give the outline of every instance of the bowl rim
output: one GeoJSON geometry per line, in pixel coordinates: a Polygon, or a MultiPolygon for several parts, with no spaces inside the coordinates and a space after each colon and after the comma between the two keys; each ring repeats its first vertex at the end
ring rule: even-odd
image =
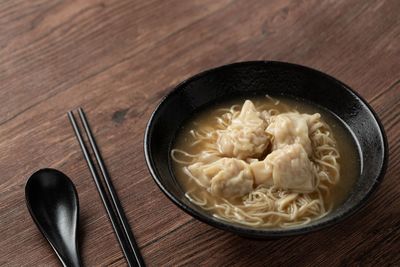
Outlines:
{"type": "Polygon", "coordinates": [[[332,76],[323,72],[303,65],[280,61],[275,61],[264,60],[260,61],[245,61],[232,63],[219,66],[204,70],[180,82],[169,92],[162,98],[152,113],[146,126],[144,134],[144,151],[146,164],[153,179],[162,192],[178,207],[191,216],[202,222],[222,230],[232,232],[244,236],[259,238],[269,238],[291,236],[314,232],[326,228],[349,218],[364,207],[373,193],[377,190],[386,172],[389,158],[387,137],[383,126],[377,114],[364,98],[350,87],[332,76]],[[252,228],[218,220],[214,220],[208,216],[188,206],[168,191],[163,185],[155,171],[156,167],[150,151],[150,142],[151,138],[150,134],[154,124],[155,117],[161,108],[166,104],[166,100],[176,94],[183,86],[200,78],[212,72],[241,65],[255,65],[253,64],[262,65],[276,65],[287,66],[305,70],[324,77],[338,84],[344,89],[351,93],[363,103],[371,113],[375,121],[379,128],[379,132],[383,143],[382,157],[382,164],[379,173],[375,178],[375,182],[355,204],[338,216],[324,222],[297,227],[280,229],[278,228],[252,228]]]}

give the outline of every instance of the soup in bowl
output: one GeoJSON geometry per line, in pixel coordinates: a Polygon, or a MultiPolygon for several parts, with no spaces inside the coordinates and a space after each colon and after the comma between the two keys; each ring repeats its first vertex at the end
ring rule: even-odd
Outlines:
{"type": "Polygon", "coordinates": [[[147,164],[154,179],[163,192],[178,206],[196,218],[213,226],[242,235],[254,237],[276,237],[303,233],[319,229],[337,222],[351,215],[363,205],[383,176],[387,163],[387,143],[383,129],[376,115],[364,100],[348,87],[330,76],[303,66],[279,62],[244,62],[224,66],[201,73],[178,85],[157,107],[148,124],[145,135],[145,151],[147,164]]]}

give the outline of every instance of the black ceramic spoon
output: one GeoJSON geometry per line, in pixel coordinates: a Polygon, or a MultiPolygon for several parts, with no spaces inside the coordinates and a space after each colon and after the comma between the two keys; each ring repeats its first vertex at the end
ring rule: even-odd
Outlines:
{"type": "Polygon", "coordinates": [[[54,169],[41,169],[33,174],[28,180],[25,187],[25,191],[27,206],[33,219],[44,236],[48,241],[56,253],[61,262],[65,266],[77,267],[81,265],[77,244],[77,229],[79,209],[79,204],[76,190],[72,182],[66,175],[59,171],[54,169]]]}

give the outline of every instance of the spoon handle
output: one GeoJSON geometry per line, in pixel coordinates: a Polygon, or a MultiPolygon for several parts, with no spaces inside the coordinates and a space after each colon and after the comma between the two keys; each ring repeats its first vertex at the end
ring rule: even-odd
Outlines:
{"type": "Polygon", "coordinates": [[[79,254],[77,249],[71,250],[64,250],[64,253],[60,255],[56,248],[53,247],[53,248],[62,264],[65,267],[80,267],[82,266],[79,254]]]}

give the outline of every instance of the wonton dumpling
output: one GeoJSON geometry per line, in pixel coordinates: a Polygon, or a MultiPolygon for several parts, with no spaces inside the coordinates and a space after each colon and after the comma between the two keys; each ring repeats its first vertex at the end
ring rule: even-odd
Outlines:
{"type": "Polygon", "coordinates": [[[257,185],[262,185],[260,184],[267,185],[273,185],[273,181],[272,177],[273,173],[272,174],[273,167],[271,163],[265,159],[266,160],[260,161],[255,161],[250,163],[250,167],[252,171],[254,178],[254,183],[257,185]]]}
{"type": "Polygon", "coordinates": [[[249,157],[257,157],[262,155],[269,143],[269,138],[265,131],[267,125],[265,121],[260,118],[260,113],[256,110],[254,105],[250,100],[246,100],[238,117],[233,119],[228,127],[224,130],[220,130],[218,133],[218,137],[217,144],[219,152],[223,155],[231,157],[236,157],[240,159],[245,159],[249,157]]]}
{"type": "Polygon", "coordinates": [[[270,123],[265,131],[274,136],[273,145],[273,150],[279,149],[287,145],[296,144],[301,144],[309,156],[311,155],[312,151],[311,141],[309,137],[309,124],[316,120],[315,119],[321,116],[317,113],[313,115],[295,113],[283,113],[278,115],[270,117],[270,123]]]}
{"type": "Polygon", "coordinates": [[[263,184],[270,185],[273,183],[276,187],[302,193],[314,191],[315,187],[315,178],[312,165],[305,150],[301,144],[294,144],[292,145],[288,145],[280,149],[278,149],[269,154],[264,161],[252,163],[250,166],[254,175],[255,183],[256,185],[263,184]]]}
{"type": "Polygon", "coordinates": [[[192,175],[199,179],[204,187],[210,188],[210,192],[214,195],[226,197],[231,197],[242,196],[253,190],[253,176],[248,164],[244,161],[232,158],[222,158],[214,162],[206,164],[198,162],[187,167],[192,175]]]}

